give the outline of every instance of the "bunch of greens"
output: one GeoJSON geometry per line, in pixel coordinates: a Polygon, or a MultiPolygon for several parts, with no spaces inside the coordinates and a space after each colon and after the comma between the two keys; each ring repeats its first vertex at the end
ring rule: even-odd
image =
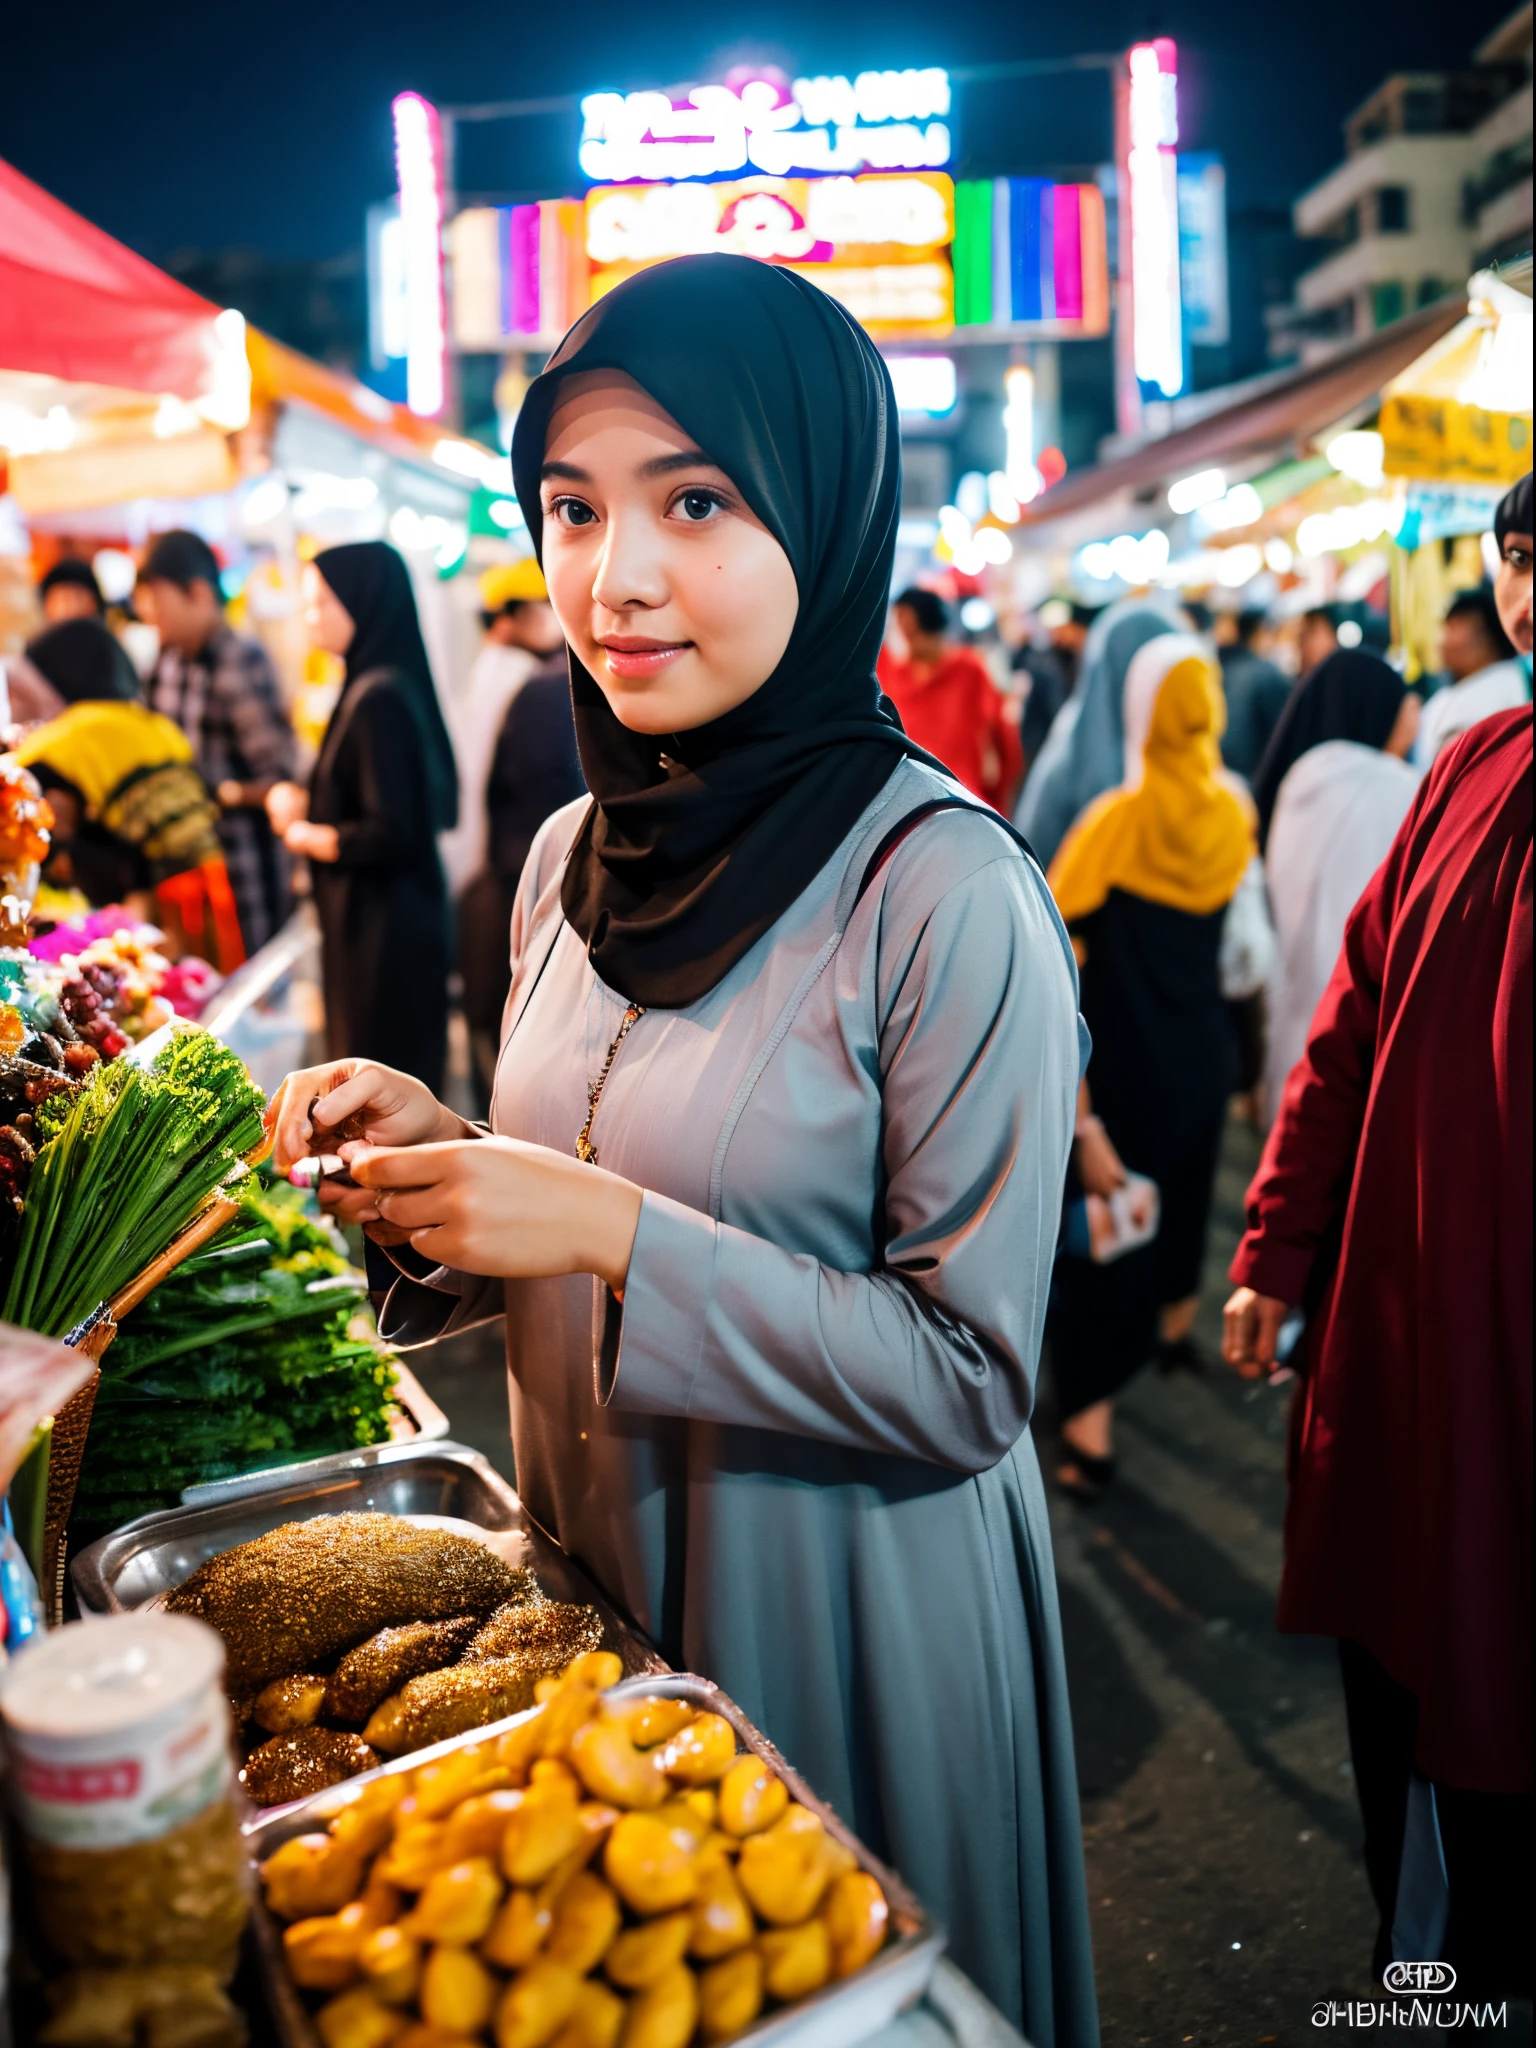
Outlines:
{"type": "Polygon", "coordinates": [[[387,1439],[394,1370],[376,1338],[362,1294],[365,1284],[305,1197],[281,1183],[263,1190],[253,1175],[238,1220],[177,1269],[125,1322],[106,1352],[73,1513],[76,1535],[92,1536],[144,1512],[176,1504],[185,1486],[387,1439]]]}
{"type": "Polygon", "coordinates": [[[196,1027],[177,1027],[148,1065],[128,1057],[98,1063],[73,1099],[55,1095],[36,1112],[36,1154],[0,1319],[62,1337],[129,1282],[163,1249],[261,1140],[263,1098],[235,1053],[196,1027]]]}

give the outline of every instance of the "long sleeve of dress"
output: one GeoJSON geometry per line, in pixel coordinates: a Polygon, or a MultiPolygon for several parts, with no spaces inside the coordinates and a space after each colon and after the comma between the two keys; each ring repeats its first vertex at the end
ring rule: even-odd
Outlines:
{"type": "Polygon", "coordinates": [[[1246,1199],[1247,1228],[1229,1269],[1232,1281],[1293,1305],[1305,1301],[1318,1253],[1337,1231],[1347,1203],[1372,1080],[1388,945],[1415,830],[1429,787],[1427,783],[1411,808],[1389,854],[1350,915],[1337,965],[1315,1012],[1306,1050],[1291,1072],[1261,1163],[1246,1199]]]}
{"type": "Polygon", "coordinates": [[[1004,1457],[1029,1419],[1078,1074],[1076,983],[1063,930],[1036,871],[1015,856],[987,861],[904,923],[894,880],[884,902],[878,985],[885,1186],[879,1268],[848,1273],[648,1191],[643,1202],[621,1310],[610,1302],[598,1349],[599,1395],[618,1409],[775,1430],[978,1473],[1004,1457]]]}
{"type": "Polygon", "coordinates": [[[352,815],[336,822],[339,844],[337,865],[344,867],[398,868],[417,862],[432,836],[419,730],[406,702],[396,689],[374,687],[360,700],[348,724],[344,757],[336,766],[336,780],[345,783],[352,815]]]}

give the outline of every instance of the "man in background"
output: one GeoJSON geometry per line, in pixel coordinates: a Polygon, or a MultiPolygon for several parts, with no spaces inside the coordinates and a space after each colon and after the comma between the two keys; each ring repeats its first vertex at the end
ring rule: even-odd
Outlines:
{"type": "Polygon", "coordinates": [[[1054,596],[1041,606],[1038,618],[1048,637],[1044,647],[1029,639],[1014,652],[1011,665],[1015,673],[1028,675],[1029,683],[1023,702],[1020,726],[1025,772],[1041,748],[1055,717],[1075,687],[1088,632],[1097,613],[1095,608],[1054,596]]]}
{"type": "Polygon", "coordinates": [[[1297,643],[1299,675],[1305,675],[1339,647],[1338,618],[1332,607],[1320,606],[1307,610],[1301,619],[1297,643]]]}
{"type": "Polygon", "coordinates": [[[1290,694],[1291,680],[1267,655],[1263,646],[1270,626],[1264,610],[1252,608],[1238,612],[1232,622],[1232,637],[1219,647],[1227,709],[1227,726],[1220,745],[1224,765],[1251,781],[1290,694]]]}
{"type": "Polygon", "coordinates": [[[81,558],[65,556],[55,563],[39,581],[38,590],[45,625],[50,627],[77,618],[104,618],[105,609],[104,598],[91,565],[81,558]]]}
{"type": "Polygon", "coordinates": [[[1450,741],[1495,712],[1519,707],[1531,699],[1530,679],[1502,625],[1494,592],[1485,585],[1460,593],[1448,606],[1441,632],[1441,659],[1447,681],[1427,701],[1411,757],[1415,766],[1426,769],[1450,741]]]}
{"type": "Polygon", "coordinates": [[[930,590],[913,585],[894,599],[894,617],[906,651],[902,657],[883,647],[876,667],[880,683],[899,711],[904,728],[917,744],[938,757],[969,790],[1006,814],[1019,784],[1023,757],[1018,725],[981,658],[971,649],[948,642],[949,612],[942,598],[930,590]]]}
{"type": "Polygon", "coordinates": [[[295,736],[283,711],[271,662],[259,642],[234,632],[224,616],[218,561],[206,541],[191,531],[174,530],[155,538],[139,572],[137,608],[158,633],[161,651],[145,691],[151,707],[179,724],[191,745],[196,767],[221,807],[219,831],[248,956],[283,923],[289,908],[288,857],[273,836],[265,811],[266,793],[278,782],[292,779],[297,769],[295,736]]]}
{"type": "Polygon", "coordinates": [[[442,838],[441,851],[451,896],[463,901],[485,870],[487,854],[486,788],[497,739],[512,701],[531,673],[565,644],[537,561],[531,557],[487,570],[480,578],[481,622],[485,637],[451,717],[451,729],[459,771],[459,824],[442,838]]]}

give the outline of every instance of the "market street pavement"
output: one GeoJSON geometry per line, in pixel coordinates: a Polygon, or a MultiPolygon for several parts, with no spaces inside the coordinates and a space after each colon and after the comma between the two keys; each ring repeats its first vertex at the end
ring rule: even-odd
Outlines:
{"type": "MultiPolygon", "coordinates": [[[[1290,1389],[1245,1384],[1214,1363],[1228,1260],[1240,1226],[1241,1197],[1259,1152],[1255,1132],[1234,1121],[1224,1149],[1198,1333],[1214,1361],[1200,1376],[1144,1374],[1121,1403],[1118,1445],[1122,1473],[1106,1502],[1090,1511],[1053,1499],[1056,1556],[1070,1666],[1104,2048],[1205,2048],[1205,2043],[1285,2048],[1320,2038],[1310,2019],[1317,2001],[1370,1997],[1367,1969],[1374,1922],[1359,1853],[1359,1829],[1332,1644],[1277,1635],[1272,1622],[1280,1568],[1284,1432],[1290,1389]]],[[[463,1438],[511,1474],[500,1329],[471,1332],[410,1361],[463,1438]]],[[[1041,1458],[1049,1465],[1050,1439],[1042,1423],[1041,1458]]]]}

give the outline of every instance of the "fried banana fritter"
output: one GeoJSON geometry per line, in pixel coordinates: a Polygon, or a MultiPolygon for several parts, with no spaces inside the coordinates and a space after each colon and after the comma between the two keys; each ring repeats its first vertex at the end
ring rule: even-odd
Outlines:
{"type": "Polygon", "coordinates": [[[476,1633],[464,1653],[464,1663],[520,1656],[539,1661],[536,1676],[559,1669],[579,1655],[603,1647],[603,1624],[596,1608],[537,1597],[503,1604],[476,1633]]]}
{"type": "Polygon", "coordinates": [[[207,1561],[166,1598],[167,1610],[194,1615],[216,1628],[226,1645],[230,1691],[258,1690],[279,1677],[326,1667],[342,1652],[384,1628],[471,1614],[483,1616],[520,1593],[521,1575],[485,1546],[450,1532],[420,1528],[387,1513],[329,1515],[287,1524],[207,1561]]]}
{"type": "Polygon", "coordinates": [[[363,1741],[387,1755],[399,1755],[521,1711],[533,1704],[533,1687],[543,1670],[523,1658],[505,1658],[447,1667],[413,1679],[372,1714],[363,1732],[363,1741]]]}
{"type": "Polygon", "coordinates": [[[380,1754],[357,1736],[314,1726],[268,1740],[249,1755],[241,1775],[249,1798],[258,1806],[272,1806],[308,1796],[378,1765],[380,1754]]]}
{"type": "Polygon", "coordinates": [[[439,1622],[415,1622],[383,1630],[347,1653],[325,1685],[323,1711],[328,1720],[362,1723],[385,1698],[415,1677],[452,1663],[480,1627],[480,1617],[470,1614],[439,1622]]]}

